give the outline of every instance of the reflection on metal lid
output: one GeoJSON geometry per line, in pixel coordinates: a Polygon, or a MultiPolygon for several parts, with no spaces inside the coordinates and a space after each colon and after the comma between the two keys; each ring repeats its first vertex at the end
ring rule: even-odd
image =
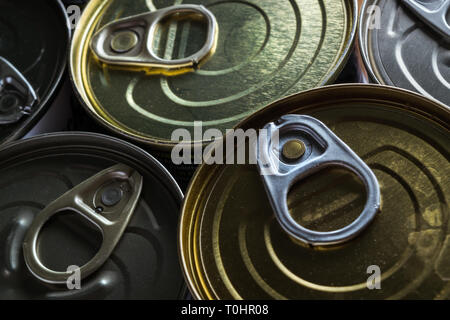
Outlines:
{"type": "MultiPolygon", "coordinates": [[[[260,0],[244,1],[196,1],[214,14],[218,24],[219,34],[216,52],[199,70],[174,77],[152,76],[124,70],[118,70],[105,66],[100,66],[89,49],[90,37],[102,27],[118,19],[174,5],[173,1],[158,1],[157,7],[148,1],[92,0],[87,6],[80,21],[80,26],[75,33],[71,51],[71,70],[76,88],[85,105],[97,120],[116,132],[160,148],[173,146],[171,139],[172,132],[178,128],[184,128],[193,133],[194,121],[202,121],[204,129],[214,128],[224,130],[232,127],[239,121],[270,103],[287,95],[328,83],[336,77],[343,66],[353,43],[357,17],[356,1],[350,0],[328,1],[306,0],[298,1],[260,0]]],[[[176,21],[172,20],[161,22],[159,31],[154,40],[154,52],[163,59],[176,59],[186,57],[198,51],[205,42],[206,27],[194,21],[176,21]]],[[[183,2],[176,1],[175,6],[183,2]]]]}
{"type": "MultiPolygon", "coordinates": [[[[432,29],[425,23],[400,0],[367,0],[361,11],[360,46],[367,67],[373,79],[380,83],[399,87],[415,91],[430,98],[436,99],[450,106],[450,42],[446,41],[442,35],[432,29]]],[[[444,6],[450,4],[450,1],[438,1],[444,6]]],[[[450,17],[448,11],[445,20],[450,17]]]]}

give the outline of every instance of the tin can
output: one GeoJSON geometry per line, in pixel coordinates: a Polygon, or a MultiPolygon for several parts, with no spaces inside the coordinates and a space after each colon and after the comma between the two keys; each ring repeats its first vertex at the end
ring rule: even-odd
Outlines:
{"type": "MultiPolygon", "coordinates": [[[[70,32],[65,9],[60,1],[41,1],[22,0],[18,1],[0,1],[0,26],[2,30],[0,40],[0,143],[14,140],[22,137],[31,131],[48,110],[60,92],[61,87],[64,82],[64,73],[67,61],[67,52],[70,36],[70,32]]],[[[48,122],[45,128],[35,129],[35,132],[49,130],[66,128],[60,116],[59,120],[48,122]]],[[[52,110],[66,105],[61,97],[52,110]]]]}
{"type": "Polygon", "coordinates": [[[404,1],[366,0],[361,11],[359,38],[360,48],[367,70],[372,81],[382,84],[395,86],[418,92],[430,98],[436,99],[447,105],[450,105],[450,97],[449,93],[450,87],[450,61],[449,57],[450,43],[450,30],[448,26],[448,1],[420,1],[410,0],[404,1]],[[447,36],[444,36],[443,30],[439,31],[436,25],[442,25],[446,24],[447,36]]]}
{"type": "Polygon", "coordinates": [[[42,135],[5,145],[0,151],[0,217],[0,263],[3,271],[0,276],[0,299],[176,299],[185,297],[186,288],[178,260],[176,235],[179,212],[183,195],[172,177],[153,157],[133,145],[111,137],[90,133],[64,133],[42,135]],[[119,207],[119,216],[128,210],[125,204],[136,191],[140,193],[133,199],[135,206],[114,249],[107,255],[101,256],[106,260],[90,275],[83,277],[83,267],[100,259],[98,254],[115,235],[100,221],[111,220],[106,225],[117,225],[113,211],[119,207]],[[109,172],[113,178],[102,180],[99,186],[86,188],[86,181],[91,181],[111,166],[120,166],[134,173],[129,185],[124,176],[124,169],[109,172]],[[37,258],[45,268],[40,268],[33,264],[33,257],[25,254],[33,243],[29,238],[35,237],[37,258]],[[73,271],[73,277],[64,282],[52,278],[54,274],[46,275],[49,269],[59,273],[73,271]],[[77,189],[75,202],[61,203],[64,197],[71,197],[77,189]],[[56,207],[61,206],[45,218],[41,215],[49,208],[56,207]],[[33,229],[38,221],[43,222],[42,228],[33,229]],[[119,190],[109,185],[120,182],[119,190]],[[95,212],[88,214],[91,206],[95,207],[95,212]],[[140,187],[134,188],[138,176],[140,187]],[[93,194],[93,201],[89,201],[89,194],[93,194]]]}
{"type": "MultiPolygon", "coordinates": [[[[184,128],[194,135],[194,121],[202,121],[204,130],[212,128],[224,131],[242,119],[279,98],[299,91],[332,82],[342,69],[352,48],[357,22],[357,1],[251,1],[247,2],[223,1],[194,1],[196,5],[202,5],[216,18],[219,32],[214,52],[198,70],[180,75],[143,74],[124,64],[118,67],[106,62],[99,63],[98,58],[93,52],[95,37],[105,25],[118,20],[186,4],[181,1],[164,1],[152,2],[137,0],[127,2],[117,1],[93,0],[87,5],[75,33],[71,48],[70,67],[74,86],[85,108],[101,124],[117,134],[156,149],[166,152],[179,142],[172,139],[173,130],[184,128]]],[[[204,25],[193,20],[183,20],[179,22],[170,19],[159,22],[158,27],[161,32],[154,34],[153,45],[154,53],[169,60],[183,58],[197,51],[205,41],[206,31],[204,25]]],[[[132,38],[135,46],[141,39],[135,34],[132,38]]],[[[197,141],[193,138],[187,142],[204,142],[202,137],[197,141]]]]}
{"type": "MultiPolygon", "coordinates": [[[[286,187],[287,197],[278,192],[271,201],[268,196],[268,183],[264,184],[255,165],[223,164],[204,164],[197,170],[184,201],[179,232],[179,245],[183,268],[191,293],[198,299],[446,299],[450,296],[450,231],[448,223],[449,216],[450,174],[449,158],[450,144],[450,112],[444,105],[409,91],[385,86],[355,84],[330,86],[311,90],[278,101],[240,123],[237,127],[245,130],[263,128],[268,122],[275,126],[286,116],[309,115],[321,121],[368,165],[378,181],[381,198],[380,210],[371,223],[359,235],[344,243],[331,246],[307,245],[294,239],[280,224],[273,208],[273,201],[285,201],[290,215],[295,222],[310,230],[322,232],[333,232],[354,222],[362,211],[368,192],[363,183],[345,168],[329,167],[286,187]]],[[[335,145],[324,143],[319,145],[319,149],[335,145]]]]}

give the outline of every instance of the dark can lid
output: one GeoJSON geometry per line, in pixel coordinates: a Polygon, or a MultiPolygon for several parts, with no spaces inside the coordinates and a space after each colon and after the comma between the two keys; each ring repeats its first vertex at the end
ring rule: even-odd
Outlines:
{"type": "MultiPolygon", "coordinates": [[[[381,197],[381,209],[369,226],[356,237],[338,246],[326,247],[310,247],[290,236],[276,219],[266,188],[256,166],[249,164],[224,164],[202,165],[196,173],[185,198],[180,225],[179,242],[184,271],[190,288],[195,297],[203,299],[448,299],[450,295],[450,231],[449,224],[450,166],[450,111],[442,104],[405,90],[375,85],[339,85],[310,90],[276,102],[237,125],[242,129],[261,129],[269,123],[276,124],[282,116],[294,114],[309,115],[321,121],[352,149],[370,168],[378,180],[381,197]]],[[[364,184],[354,175],[337,167],[330,167],[303,179],[292,185],[285,199],[292,219],[309,230],[329,232],[346,227],[360,215],[366,201],[364,184]]],[[[280,136],[280,141],[291,135],[287,128],[280,136]]]]}
{"type": "MultiPolygon", "coordinates": [[[[44,113],[57,92],[58,87],[61,82],[67,61],[67,52],[70,36],[70,30],[65,9],[60,0],[46,0],[42,1],[24,0],[11,1],[0,0],[0,27],[2,31],[0,35],[0,56],[5,59],[19,71],[34,90],[37,96],[37,101],[27,114],[13,123],[5,124],[0,124],[0,142],[13,140],[24,136],[40,118],[44,113]]],[[[5,94],[7,90],[1,90],[0,95],[5,94]]]]}
{"type": "MultiPolygon", "coordinates": [[[[184,297],[185,287],[178,260],[176,236],[182,193],[169,173],[153,158],[139,148],[117,139],[95,134],[67,133],[45,135],[5,145],[0,151],[0,270],[0,299],[175,299],[184,297]],[[143,178],[141,194],[131,219],[116,247],[104,264],[90,276],[81,280],[80,289],[71,289],[65,284],[47,284],[33,276],[25,264],[22,246],[26,234],[35,216],[53,201],[70,189],[103,170],[117,164],[123,164],[136,170],[143,178]]],[[[96,254],[102,241],[102,234],[78,213],[62,211],[49,220],[40,232],[37,249],[42,263],[51,270],[64,271],[70,266],[83,266],[96,254]]],[[[110,189],[102,200],[106,211],[120,197],[120,193],[110,189]]]]}
{"type": "MultiPolygon", "coordinates": [[[[436,99],[450,106],[450,42],[434,29],[432,25],[426,22],[406,5],[407,1],[393,0],[367,0],[361,10],[360,29],[359,39],[361,51],[368,70],[373,80],[383,84],[395,86],[418,92],[428,97],[436,99]]],[[[448,1],[444,0],[434,1],[414,1],[419,8],[423,7],[424,12],[428,11],[439,10],[440,7],[448,5],[448,1]]],[[[440,17],[440,22],[450,24],[450,15],[448,11],[440,17]]]]}

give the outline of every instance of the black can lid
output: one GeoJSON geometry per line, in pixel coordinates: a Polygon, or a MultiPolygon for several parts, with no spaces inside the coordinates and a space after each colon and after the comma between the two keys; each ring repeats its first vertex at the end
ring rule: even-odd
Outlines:
{"type": "MultiPolygon", "coordinates": [[[[36,93],[37,100],[24,116],[18,117],[16,121],[0,125],[0,143],[13,140],[22,137],[39,119],[44,113],[57,92],[65,71],[67,59],[67,50],[71,32],[68,23],[66,11],[61,1],[43,0],[45,1],[21,0],[11,1],[5,0],[0,0],[0,49],[0,56],[6,60],[23,76],[36,93]]],[[[0,91],[0,96],[14,91],[14,86],[4,87],[0,91]]],[[[0,73],[0,80],[6,76],[0,73]]]]}
{"type": "MultiPolygon", "coordinates": [[[[0,152],[0,253],[0,299],[176,299],[183,296],[185,287],[178,261],[176,236],[178,216],[182,198],[181,191],[167,171],[152,157],[140,149],[120,140],[100,135],[79,133],[45,135],[6,145],[0,152]],[[47,284],[33,276],[25,263],[22,250],[23,240],[34,218],[43,208],[69,190],[97,173],[118,163],[131,167],[143,177],[142,190],[135,210],[118,244],[106,262],[93,274],[81,280],[80,289],[73,286],[69,289],[67,283],[55,285],[47,284]]],[[[67,271],[69,266],[82,266],[96,254],[102,242],[102,234],[89,222],[71,210],[59,212],[46,223],[40,234],[37,247],[39,258],[47,268],[57,271],[67,271]]],[[[104,200],[110,204],[116,200],[117,194],[113,192],[104,200]]],[[[105,203],[104,210],[109,210],[105,203]]]]}

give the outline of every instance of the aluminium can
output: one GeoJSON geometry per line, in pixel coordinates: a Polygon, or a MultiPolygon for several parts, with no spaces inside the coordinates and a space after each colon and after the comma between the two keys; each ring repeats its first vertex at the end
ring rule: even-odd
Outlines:
{"type": "MultiPolygon", "coordinates": [[[[179,232],[179,244],[184,273],[193,296],[198,299],[450,299],[450,229],[449,224],[450,178],[450,111],[446,106],[416,93],[397,88],[374,85],[347,85],[336,85],[310,90],[278,101],[243,121],[236,127],[243,129],[259,129],[287,114],[310,115],[321,121],[349,146],[370,168],[378,179],[381,197],[381,208],[374,220],[359,236],[341,245],[330,247],[312,247],[301,244],[286,233],[276,219],[261,178],[255,165],[205,164],[199,167],[187,192],[183,206],[179,232]],[[378,268],[379,289],[368,285],[374,267],[378,268]]],[[[330,167],[291,186],[286,200],[292,217],[301,225],[311,230],[326,232],[342,228],[358,217],[365,202],[364,184],[345,170],[330,167]]]]}
{"type": "MultiPolygon", "coordinates": [[[[141,149],[118,139],[98,134],[69,132],[42,135],[4,145],[0,151],[0,266],[0,299],[184,299],[186,288],[178,260],[176,235],[179,212],[183,195],[174,180],[162,165],[141,149]],[[132,216],[118,244],[107,260],[95,273],[80,281],[78,289],[64,284],[47,284],[33,275],[25,263],[22,247],[26,234],[41,210],[63,194],[99,172],[118,163],[132,167],[143,177],[142,190],[132,216]]],[[[42,263],[51,270],[65,271],[68,266],[81,266],[94,256],[102,243],[102,233],[79,214],[61,211],[46,222],[39,235],[37,249],[42,263]]]]}
{"type": "MultiPolygon", "coordinates": [[[[57,0],[46,0],[42,1],[22,0],[13,1],[1,0],[0,5],[0,56],[7,61],[8,65],[13,66],[31,86],[36,96],[31,108],[25,112],[21,112],[23,96],[16,96],[14,88],[10,89],[6,87],[0,91],[1,100],[0,111],[0,143],[16,140],[23,137],[31,132],[38,133],[53,130],[59,130],[66,129],[67,125],[63,121],[67,121],[70,113],[66,100],[70,86],[68,81],[64,91],[62,88],[66,78],[65,73],[68,54],[68,49],[71,32],[69,25],[66,11],[61,1],[57,0]],[[39,126],[39,122],[47,113],[52,113],[56,109],[65,109],[62,111],[56,110],[57,118],[39,126]],[[20,116],[8,121],[3,121],[13,114],[19,114],[20,116]]],[[[2,70],[4,70],[4,63],[2,63],[2,70]]]]}
{"type": "MultiPolygon", "coordinates": [[[[406,6],[407,1],[393,0],[366,0],[361,10],[359,37],[360,48],[371,82],[399,87],[418,92],[427,97],[436,99],[449,106],[450,102],[450,42],[433,29],[429,24],[425,22],[406,6]]],[[[449,2],[444,0],[416,2],[418,6],[424,5],[435,6],[432,11],[449,2]]],[[[446,20],[448,29],[449,17],[448,11],[442,21],[446,20]]]]}
{"type": "MultiPolygon", "coordinates": [[[[179,141],[172,141],[172,131],[181,128],[187,129],[193,136],[194,121],[202,121],[204,130],[212,128],[224,131],[242,119],[277,99],[299,91],[333,82],[343,67],[351,51],[357,24],[357,2],[348,0],[330,1],[285,1],[271,0],[242,2],[238,1],[185,1],[190,4],[204,5],[217,18],[219,33],[216,51],[202,67],[194,72],[174,76],[148,75],[131,70],[115,69],[97,61],[89,46],[93,34],[103,26],[118,19],[186,3],[182,1],[161,1],[151,2],[143,0],[123,1],[92,0],[85,8],[72,42],[70,60],[70,70],[75,89],[88,113],[104,126],[115,133],[156,150],[169,151],[179,141]]],[[[166,58],[173,59],[184,57],[199,49],[205,38],[205,29],[201,24],[190,21],[176,22],[169,20],[159,25],[161,32],[155,39],[155,51],[166,58]]]]}

